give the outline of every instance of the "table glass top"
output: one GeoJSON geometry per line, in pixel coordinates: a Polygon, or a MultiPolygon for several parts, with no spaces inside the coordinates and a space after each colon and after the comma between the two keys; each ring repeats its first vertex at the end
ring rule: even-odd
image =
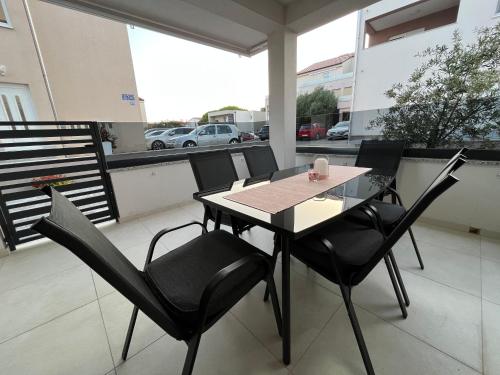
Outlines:
{"type": "Polygon", "coordinates": [[[272,214],[223,198],[230,194],[266,184],[295,175],[306,172],[310,165],[292,168],[275,172],[271,177],[266,179],[242,180],[234,182],[232,186],[212,193],[195,193],[195,199],[231,215],[242,218],[271,229],[278,229],[297,234],[304,234],[329,221],[351,209],[373,198],[390,185],[393,177],[371,172],[357,177],[328,191],[324,194],[305,201],[275,214],[272,214]]]}

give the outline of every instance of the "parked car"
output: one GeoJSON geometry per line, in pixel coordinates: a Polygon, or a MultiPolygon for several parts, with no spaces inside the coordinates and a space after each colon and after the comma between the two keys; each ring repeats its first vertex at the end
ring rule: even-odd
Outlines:
{"type": "Polygon", "coordinates": [[[304,124],[300,126],[298,133],[298,139],[314,139],[319,140],[320,138],[324,138],[326,135],[326,129],[322,124],[318,123],[313,123],[311,124],[304,124]]]}
{"type": "Polygon", "coordinates": [[[158,150],[165,149],[168,141],[173,138],[182,135],[188,134],[194,129],[185,127],[181,127],[177,128],[170,128],[158,129],[145,134],[145,137],[147,149],[158,150]]]}
{"type": "Polygon", "coordinates": [[[163,130],[167,130],[164,128],[153,128],[145,130],[144,134],[146,137],[146,135],[151,133],[152,132],[163,130]]]}
{"type": "Polygon", "coordinates": [[[239,130],[235,125],[229,124],[205,124],[193,130],[188,134],[174,137],[169,140],[166,145],[167,148],[179,148],[188,147],[205,146],[225,144],[232,144],[240,142],[239,134],[240,134],[239,130]]]}
{"type": "Polygon", "coordinates": [[[328,130],[327,135],[328,140],[339,139],[348,139],[350,125],[350,121],[343,121],[339,122],[334,126],[328,130]]]}
{"type": "Polygon", "coordinates": [[[253,141],[261,139],[253,133],[251,132],[241,132],[240,134],[240,138],[241,142],[249,141],[253,141]]]}
{"type": "Polygon", "coordinates": [[[262,141],[269,140],[269,125],[264,125],[264,126],[260,128],[258,132],[256,134],[260,139],[262,141]]]}

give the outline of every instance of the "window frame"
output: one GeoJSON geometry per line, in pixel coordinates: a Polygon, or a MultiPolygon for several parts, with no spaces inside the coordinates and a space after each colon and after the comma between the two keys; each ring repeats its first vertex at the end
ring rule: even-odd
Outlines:
{"type": "Polygon", "coordinates": [[[217,125],[217,134],[232,134],[233,132],[230,126],[226,124],[219,124],[221,125],[217,125]],[[218,130],[223,130],[224,129],[227,131],[221,132],[218,130]]]}
{"type": "Polygon", "coordinates": [[[10,18],[9,13],[7,9],[6,1],[4,0],[0,0],[0,7],[2,10],[5,16],[5,21],[1,21],[0,19],[0,27],[12,29],[12,23],[10,18]]]}

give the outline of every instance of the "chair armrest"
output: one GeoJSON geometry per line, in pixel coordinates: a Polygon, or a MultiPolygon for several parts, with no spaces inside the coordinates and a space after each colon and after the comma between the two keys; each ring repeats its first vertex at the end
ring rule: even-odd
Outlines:
{"type": "Polygon", "coordinates": [[[386,235],[382,219],[379,212],[375,206],[370,203],[367,203],[365,207],[365,212],[370,218],[371,219],[374,226],[384,237],[385,239],[386,235]]]}
{"type": "Polygon", "coordinates": [[[393,188],[391,187],[389,187],[385,190],[388,191],[393,195],[396,196],[398,204],[403,207],[404,207],[401,197],[397,191],[393,188]]]}
{"type": "Polygon", "coordinates": [[[383,222],[381,217],[376,207],[369,203],[366,204],[358,208],[361,211],[366,215],[367,215],[370,220],[372,224],[374,229],[378,230],[380,232],[385,236],[385,233],[383,227],[383,222]]]}
{"type": "Polygon", "coordinates": [[[272,270],[272,266],[267,258],[263,254],[255,253],[240,259],[227,266],[215,274],[203,291],[200,301],[200,319],[198,323],[198,328],[199,332],[202,332],[208,315],[210,302],[217,290],[229,276],[238,272],[245,266],[251,263],[263,262],[267,268],[266,274],[272,270]]]}
{"type": "Polygon", "coordinates": [[[144,267],[145,267],[151,262],[153,255],[154,250],[157,243],[161,237],[168,233],[190,226],[194,225],[198,225],[202,227],[202,234],[206,234],[208,232],[206,226],[201,223],[197,221],[194,221],[189,223],[172,228],[166,228],[159,231],[153,238],[150,244],[144,267]]]}

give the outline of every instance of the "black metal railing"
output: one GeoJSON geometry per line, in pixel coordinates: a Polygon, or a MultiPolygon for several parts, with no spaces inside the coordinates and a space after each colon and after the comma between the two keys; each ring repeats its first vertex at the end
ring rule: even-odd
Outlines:
{"type": "Polygon", "coordinates": [[[92,222],[97,223],[118,219],[119,215],[109,175],[106,171],[106,162],[100,139],[98,124],[94,122],[0,122],[0,223],[4,238],[11,250],[15,250],[17,245],[40,238],[39,234],[31,230],[30,226],[41,217],[50,214],[50,199],[39,190],[42,186],[51,185],[68,197],[92,222]]]}

